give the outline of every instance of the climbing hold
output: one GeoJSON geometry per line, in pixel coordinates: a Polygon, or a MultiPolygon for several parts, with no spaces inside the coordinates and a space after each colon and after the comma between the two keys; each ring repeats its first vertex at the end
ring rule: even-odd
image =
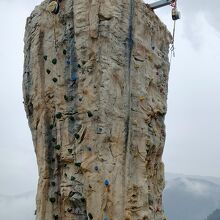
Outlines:
{"type": "Polygon", "coordinates": [[[60,150],[61,146],[60,145],[56,145],[55,148],[56,150],[60,150]]]}
{"type": "Polygon", "coordinates": [[[81,136],[77,133],[74,134],[74,135],[76,139],[79,139],[80,137],[81,136]]]}
{"type": "Polygon", "coordinates": [[[56,118],[59,119],[63,118],[62,117],[62,113],[61,112],[57,112],[56,114],[56,118]]]}
{"type": "Polygon", "coordinates": [[[53,180],[51,183],[52,186],[55,186],[56,184],[53,180]]]}
{"type": "Polygon", "coordinates": [[[52,128],[54,127],[52,123],[50,126],[50,129],[54,129],[52,128]]]}
{"type": "Polygon", "coordinates": [[[72,208],[68,208],[67,210],[69,213],[72,212],[72,208]]]}
{"type": "Polygon", "coordinates": [[[72,149],[68,149],[68,152],[71,154],[73,150],[72,149]]]}
{"type": "Polygon", "coordinates": [[[68,101],[68,97],[69,96],[65,95],[64,96],[65,101],[68,101]]]}
{"type": "Polygon", "coordinates": [[[81,68],[81,66],[82,65],[78,64],[78,68],[81,68]]]}
{"type": "Polygon", "coordinates": [[[88,218],[89,216],[90,220],[94,218],[93,217],[91,213],[88,213],[88,218]]]}
{"type": "Polygon", "coordinates": [[[58,215],[53,215],[53,219],[56,220],[58,220],[59,216],[58,218],[58,215]]]}
{"type": "Polygon", "coordinates": [[[59,3],[56,1],[54,0],[50,2],[47,7],[47,11],[54,14],[58,14],[59,10],[59,3]]]}
{"type": "Polygon", "coordinates": [[[78,78],[76,74],[72,73],[74,74],[71,74],[71,80],[73,81],[77,81],[78,78]]]}
{"type": "Polygon", "coordinates": [[[45,61],[47,60],[47,56],[45,54],[43,57],[45,61]]]}
{"type": "Polygon", "coordinates": [[[75,121],[75,118],[72,116],[71,116],[68,118],[72,121],[75,121]]]}
{"type": "Polygon", "coordinates": [[[56,142],[56,138],[52,138],[52,142],[56,142]]]}
{"type": "Polygon", "coordinates": [[[98,166],[95,166],[95,171],[99,171],[99,170],[98,166]]]}
{"type": "Polygon", "coordinates": [[[52,79],[55,84],[58,80],[57,79],[57,78],[53,77],[55,78],[52,79]]]}
{"type": "Polygon", "coordinates": [[[87,112],[88,116],[88,117],[92,117],[93,115],[91,111],[89,111],[87,112]]]}
{"type": "Polygon", "coordinates": [[[51,203],[53,203],[57,200],[53,197],[52,197],[49,199],[51,203]]]}
{"type": "Polygon", "coordinates": [[[152,46],[152,50],[155,50],[155,46],[152,46]]]}
{"type": "Polygon", "coordinates": [[[73,176],[71,176],[71,181],[74,181],[76,178],[73,176]]]}
{"type": "Polygon", "coordinates": [[[110,181],[107,179],[104,180],[104,185],[107,186],[111,185],[110,184],[110,181]]]}
{"type": "Polygon", "coordinates": [[[57,63],[57,59],[55,57],[52,61],[52,62],[55,66],[57,63]]]}
{"type": "Polygon", "coordinates": [[[64,48],[63,53],[65,56],[67,52],[64,48]]]}
{"type": "Polygon", "coordinates": [[[48,69],[46,70],[47,74],[50,74],[52,72],[48,69]]]}
{"type": "Polygon", "coordinates": [[[87,150],[91,152],[92,151],[92,147],[88,146],[87,148],[89,149],[87,150]]]}
{"type": "Polygon", "coordinates": [[[140,102],[141,101],[144,101],[145,97],[143,96],[139,97],[140,102]]]}
{"type": "Polygon", "coordinates": [[[99,127],[96,129],[96,133],[98,134],[102,134],[103,132],[103,128],[99,127]]]}
{"type": "Polygon", "coordinates": [[[87,200],[86,199],[82,197],[81,199],[81,203],[82,201],[83,203],[87,200]]]}
{"type": "Polygon", "coordinates": [[[74,164],[76,165],[74,166],[80,167],[81,165],[81,163],[79,162],[74,164]]]}
{"type": "Polygon", "coordinates": [[[108,217],[104,217],[104,220],[108,220],[108,217]]]}
{"type": "Polygon", "coordinates": [[[70,65],[70,61],[68,59],[66,62],[67,65],[70,65]]]}
{"type": "Polygon", "coordinates": [[[62,118],[62,114],[63,113],[60,112],[56,113],[56,117],[57,119],[61,119],[62,118]]]}

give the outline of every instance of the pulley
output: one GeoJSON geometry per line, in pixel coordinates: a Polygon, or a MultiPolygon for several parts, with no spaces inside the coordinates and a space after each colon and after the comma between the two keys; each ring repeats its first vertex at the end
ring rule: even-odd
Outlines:
{"type": "Polygon", "coordinates": [[[172,9],[172,19],[175,21],[180,19],[181,18],[181,14],[180,13],[177,9],[176,7],[172,9]]]}

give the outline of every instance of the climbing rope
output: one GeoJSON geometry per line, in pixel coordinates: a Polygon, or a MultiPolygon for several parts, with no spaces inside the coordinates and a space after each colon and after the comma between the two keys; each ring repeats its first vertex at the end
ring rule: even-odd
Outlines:
{"type": "Polygon", "coordinates": [[[172,40],[170,49],[171,53],[170,58],[170,64],[171,66],[172,58],[173,57],[175,57],[175,39],[176,25],[176,20],[174,20],[173,31],[172,36],[172,40]]]}
{"type": "Polygon", "coordinates": [[[180,14],[177,10],[177,0],[173,0],[172,4],[171,2],[172,12],[172,18],[174,22],[173,26],[172,39],[170,50],[171,51],[170,60],[170,64],[171,66],[172,58],[175,57],[175,40],[176,24],[176,20],[180,19],[180,14]]]}

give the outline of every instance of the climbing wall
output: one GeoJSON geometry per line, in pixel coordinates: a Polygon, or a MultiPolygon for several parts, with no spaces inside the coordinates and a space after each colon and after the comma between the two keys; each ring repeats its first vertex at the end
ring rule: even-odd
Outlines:
{"type": "Polygon", "coordinates": [[[164,117],[166,113],[167,88],[169,67],[168,54],[171,37],[166,28],[152,11],[140,0],[63,0],[60,5],[60,12],[55,16],[46,10],[49,1],[45,1],[35,9],[27,21],[25,37],[25,58],[23,82],[24,103],[33,139],[39,171],[36,220],[48,220],[52,219],[67,220],[165,220],[162,205],[162,193],[164,186],[164,167],[161,160],[165,139],[164,117]]]}

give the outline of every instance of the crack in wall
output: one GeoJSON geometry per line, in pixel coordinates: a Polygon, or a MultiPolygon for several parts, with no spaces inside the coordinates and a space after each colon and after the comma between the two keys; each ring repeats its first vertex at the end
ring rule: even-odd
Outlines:
{"type": "Polygon", "coordinates": [[[130,150],[131,144],[131,109],[132,105],[131,100],[132,96],[131,87],[131,63],[132,59],[133,41],[133,22],[135,6],[134,0],[129,0],[129,9],[128,28],[127,49],[127,53],[128,63],[126,76],[127,94],[127,118],[125,124],[126,133],[125,136],[125,163],[124,184],[124,190],[125,188],[124,195],[124,207],[125,217],[126,215],[127,194],[127,189],[129,185],[129,179],[131,175],[130,170],[131,172],[130,165],[131,159],[130,161],[131,154],[130,150]]]}

